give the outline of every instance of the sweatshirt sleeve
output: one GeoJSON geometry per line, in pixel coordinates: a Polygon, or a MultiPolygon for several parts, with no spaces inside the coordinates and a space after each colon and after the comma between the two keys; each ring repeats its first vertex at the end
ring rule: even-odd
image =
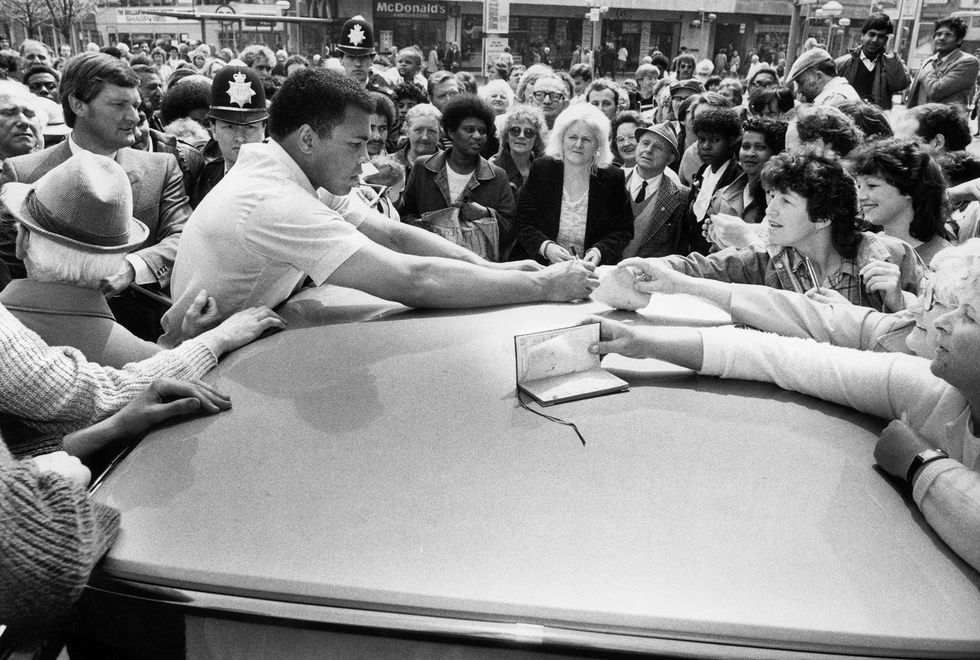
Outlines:
{"type": "Polygon", "coordinates": [[[93,569],[118,534],[119,516],[115,510],[89,501],[86,491],[56,473],[41,473],[32,461],[14,461],[0,439],[0,622],[14,627],[42,625],[64,613],[80,596],[93,569]]]}
{"type": "Polygon", "coordinates": [[[930,416],[948,388],[939,380],[930,374],[928,360],[903,354],[862,351],[818,343],[810,339],[775,336],[771,334],[725,327],[701,329],[704,354],[701,373],[726,378],[771,382],[783,388],[837,403],[889,420],[897,419],[908,410],[913,423],[930,416]]]}
{"type": "Polygon", "coordinates": [[[951,458],[931,462],[924,467],[915,482],[913,493],[913,499],[933,529],[959,556],[976,570],[980,571],[980,474],[951,458]]]}
{"type": "Polygon", "coordinates": [[[866,307],[843,303],[826,304],[812,300],[801,294],[765,286],[735,284],[732,289],[731,312],[733,322],[747,325],[783,336],[810,338],[822,343],[863,350],[877,350],[877,340],[882,334],[909,325],[906,315],[885,314],[866,307]]]}

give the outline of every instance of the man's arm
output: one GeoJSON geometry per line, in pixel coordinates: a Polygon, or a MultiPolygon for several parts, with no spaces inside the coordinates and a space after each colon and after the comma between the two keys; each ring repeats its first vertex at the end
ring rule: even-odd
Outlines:
{"type": "Polygon", "coordinates": [[[373,241],[395,252],[410,255],[429,257],[440,257],[462,261],[476,265],[491,268],[530,270],[540,269],[540,265],[530,261],[496,264],[486,260],[467,249],[457,245],[429,231],[409,224],[393,222],[375,210],[357,202],[352,195],[343,197],[335,196],[322,189],[318,193],[318,197],[325,205],[341,214],[345,220],[373,241]]]}
{"type": "Polygon", "coordinates": [[[943,75],[935,68],[923,78],[922,83],[925,87],[930,100],[940,100],[963,90],[972,88],[976,81],[977,75],[980,70],[980,61],[970,56],[965,56],[957,60],[943,75]]]}
{"type": "Polygon", "coordinates": [[[545,301],[567,301],[586,298],[598,284],[593,268],[577,261],[555,265],[536,272],[484,268],[461,260],[436,257],[423,257],[395,252],[375,243],[366,243],[330,274],[326,281],[332,284],[358,289],[379,297],[415,307],[430,308],[463,308],[545,301]]]}
{"type": "Polygon", "coordinates": [[[898,56],[893,53],[889,53],[884,56],[883,61],[885,66],[884,71],[886,83],[886,87],[889,92],[896,92],[908,88],[911,83],[911,77],[905,64],[898,56]]]}
{"type": "Polygon", "coordinates": [[[191,207],[183,184],[182,175],[175,157],[171,154],[166,154],[167,166],[159,201],[159,211],[157,229],[154,237],[155,243],[133,253],[145,261],[162,288],[169,287],[181,231],[191,213],[191,207]]]}

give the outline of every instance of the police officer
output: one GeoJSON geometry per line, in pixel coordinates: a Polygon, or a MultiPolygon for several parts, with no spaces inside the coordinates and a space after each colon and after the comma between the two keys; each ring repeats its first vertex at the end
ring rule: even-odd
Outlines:
{"type": "Polygon", "coordinates": [[[339,42],[337,48],[342,54],[341,60],[347,75],[353,79],[360,85],[369,91],[380,92],[394,99],[392,92],[381,77],[373,74],[371,68],[374,58],[377,54],[376,45],[372,26],[360,15],[356,15],[345,22],[342,28],[339,42]]]}
{"type": "Polygon", "coordinates": [[[202,151],[204,164],[196,183],[189,192],[191,206],[196,207],[201,200],[224,176],[237,160],[239,151],[243,144],[262,142],[265,138],[268,115],[266,96],[259,74],[249,67],[226,65],[215,75],[211,89],[210,111],[205,118],[212,137],[202,151]]]}

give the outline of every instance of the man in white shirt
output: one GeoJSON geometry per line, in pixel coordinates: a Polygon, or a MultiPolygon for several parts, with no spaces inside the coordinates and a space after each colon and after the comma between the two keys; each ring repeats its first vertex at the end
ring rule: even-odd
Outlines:
{"type": "Polygon", "coordinates": [[[862,27],[862,43],[860,47],[835,60],[835,66],[839,75],[847,79],[863,100],[873,103],[886,110],[892,108],[892,98],[895,93],[907,88],[911,81],[908,70],[896,53],[889,53],[885,50],[890,36],[894,30],[891,19],[885,13],[873,13],[865,21],[862,27]]]}
{"type": "Polygon", "coordinates": [[[270,110],[270,142],[243,146],[236,165],[196,209],[181,240],[173,282],[174,304],[163,319],[166,346],[180,341],[180,320],[202,287],[217,299],[223,316],[264,301],[273,307],[286,299],[309,276],[317,286],[325,282],[354,288],[411,306],[453,308],[550,300],[559,301],[585,298],[598,282],[591,267],[581,262],[569,262],[542,269],[530,262],[492,264],[430,232],[391,221],[347,195],[358,184],[362,163],[366,161],[372,99],[354,80],[331,71],[308,69],[289,78],[278,92],[270,110]]]}

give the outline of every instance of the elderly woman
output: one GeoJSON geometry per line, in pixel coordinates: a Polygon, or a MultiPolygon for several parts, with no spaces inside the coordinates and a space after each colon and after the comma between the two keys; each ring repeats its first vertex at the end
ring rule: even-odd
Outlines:
{"type": "Polygon", "coordinates": [[[514,93],[509,84],[504,80],[490,80],[487,84],[479,88],[478,95],[482,99],[489,105],[495,116],[500,116],[506,112],[514,100],[514,93]]]}
{"type": "Polygon", "coordinates": [[[634,133],[638,127],[646,124],[636,112],[620,112],[612,122],[612,150],[615,163],[625,169],[633,168],[636,163],[636,151],[637,141],[634,133]]]}
{"type": "Polygon", "coordinates": [[[420,103],[413,106],[407,111],[402,127],[402,131],[407,138],[407,143],[393,155],[405,168],[407,177],[409,176],[416,160],[420,157],[435,154],[439,149],[442,114],[434,105],[427,103],[420,103]]]}
{"type": "Polygon", "coordinates": [[[485,102],[473,95],[464,95],[449,101],[442,118],[442,128],[452,144],[446,151],[419,160],[410,175],[406,187],[402,212],[403,221],[431,230],[491,261],[501,261],[509,250],[513,234],[514,199],[505,171],[489,164],[481,155],[494,121],[492,112],[485,102]]]}
{"type": "Polygon", "coordinates": [[[945,230],[947,204],[945,195],[946,181],[939,165],[928,153],[921,142],[903,138],[889,138],[870,142],[859,146],[850,152],[847,160],[850,172],[857,180],[860,207],[866,222],[883,228],[885,234],[901,239],[913,247],[924,263],[928,263],[937,252],[951,245],[945,230]]]}
{"type": "Polygon", "coordinates": [[[736,283],[761,284],[802,293],[817,288],[839,300],[833,290],[854,304],[871,307],[879,311],[898,311],[906,307],[906,292],[915,293],[923,271],[912,248],[902,241],[888,236],[863,232],[858,227],[857,186],[836,158],[811,149],[802,149],[774,156],[762,170],[762,182],[770,198],[765,217],[769,225],[768,246],[753,245],[740,249],[730,248],[705,256],[694,253],[686,257],[674,256],[663,258],[671,268],[693,276],[736,283]]]}
{"type": "Polygon", "coordinates": [[[528,105],[514,106],[506,115],[497,119],[497,135],[500,145],[499,152],[488,161],[492,164],[502,168],[506,173],[516,200],[530,172],[532,160],[543,154],[548,134],[548,129],[543,115],[539,109],[528,105]]]}
{"type": "Polygon", "coordinates": [[[519,246],[515,254],[535,258],[544,263],[553,263],[580,258],[591,264],[616,263],[633,235],[633,212],[626,189],[624,171],[613,166],[609,140],[610,122],[597,107],[579,102],[559,115],[549,139],[545,157],[535,160],[518,202],[517,231],[519,246]]]}

